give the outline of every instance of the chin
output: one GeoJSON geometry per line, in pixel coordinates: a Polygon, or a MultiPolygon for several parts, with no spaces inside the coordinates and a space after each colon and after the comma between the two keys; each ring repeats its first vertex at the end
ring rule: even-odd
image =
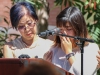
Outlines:
{"type": "Polygon", "coordinates": [[[23,36],[27,39],[32,39],[37,35],[35,34],[31,34],[29,35],[25,35],[23,36]]]}
{"type": "Polygon", "coordinates": [[[30,40],[34,38],[34,36],[32,35],[30,36],[29,36],[24,37],[28,40],[30,40]]]}

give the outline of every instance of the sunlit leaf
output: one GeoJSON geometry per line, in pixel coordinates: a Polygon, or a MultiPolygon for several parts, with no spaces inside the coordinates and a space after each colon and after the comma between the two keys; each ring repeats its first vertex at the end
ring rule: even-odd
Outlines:
{"type": "Polygon", "coordinates": [[[93,13],[88,13],[87,18],[88,20],[92,15],[93,13]]]}

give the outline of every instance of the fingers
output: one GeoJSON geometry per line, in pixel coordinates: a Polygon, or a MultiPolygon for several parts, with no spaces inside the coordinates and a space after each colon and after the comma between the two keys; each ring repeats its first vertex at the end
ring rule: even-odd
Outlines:
{"type": "Polygon", "coordinates": [[[100,50],[98,52],[100,55],[100,50]]]}
{"type": "Polygon", "coordinates": [[[100,57],[98,58],[97,59],[98,63],[97,68],[100,68],[100,57]]]}
{"type": "Polygon", "coordinates": [[[100,59],[100,55],[95,56],[98,58],[96,59],[100,59]]]}
{"type": "MultiPolygon", "coordinates": [[[[69,37],[64,36],[66,37],[60,36],[60,38],[61,42],[62,42],[66,41],[67,43],[71,41],[70,40],[69,37]]],[[[66,31],[63,31],[63,33],[67,35],[66,31]]]]}
{"type": "Polygon", "coordinates": [[[100,63],[100,51],[98,51],[99,55],[96,55],[98,63],[100,63]]]}
{"type": "Polygon", "coordinates": [[[44,59],[51,62],[53,53],[51,52],[53,51],[48,51],[48,52],[44,54],[44,59]]]}
{"type": "Polygon", "coordinates": [[[65,37],[61,36],[60,35],[60,39],[62,43],[66,40],[65,37]]]}
{"type": "Polygon", "coordinates": [[[99,55],[96,56],[97,58],[98,63],[97,68],[100,68],[100,50],[98,51],[99,55]]]}
{"type": "MultiPolygon", "coordinates": [[[[66,37],[66,39],[69,43],[70,41],[69,37],[66,37]]],[[[64,31],[64,35],[65,33],[67,35],[66,31],[64,31]]]]}
{"type": "Polygon", "coordinates": [[[100,62],[100,50],[98,51],[99,55],[96,56],[98,61],[100,62]]]}

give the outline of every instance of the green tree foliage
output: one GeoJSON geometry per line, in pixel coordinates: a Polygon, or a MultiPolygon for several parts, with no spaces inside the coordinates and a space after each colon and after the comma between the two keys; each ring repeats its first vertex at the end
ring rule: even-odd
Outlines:
{"type": "Polygon", "coordinates": [[[2,55],[3,47],[4,43],[5,44],[7,36],[7,32],[6,34],[7,30],[5,27],[0,27],[0,58],[2,58],[3,54],[2,55]]]}

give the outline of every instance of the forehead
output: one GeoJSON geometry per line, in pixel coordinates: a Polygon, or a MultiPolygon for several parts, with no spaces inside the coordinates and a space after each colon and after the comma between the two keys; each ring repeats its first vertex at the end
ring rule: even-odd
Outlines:
{"type": "Polygon", "coordinates": [[[63,24],[57,27],[64,28],[68,28],[72,27],[68,21],[64,26],[63,24]]]}
{"type": "Polygon", "coordinates": [[[30,20],[33,20],[33,18],[28,15],[24,15],[20,20],[19,23],[25,23],[30,20]]]}

